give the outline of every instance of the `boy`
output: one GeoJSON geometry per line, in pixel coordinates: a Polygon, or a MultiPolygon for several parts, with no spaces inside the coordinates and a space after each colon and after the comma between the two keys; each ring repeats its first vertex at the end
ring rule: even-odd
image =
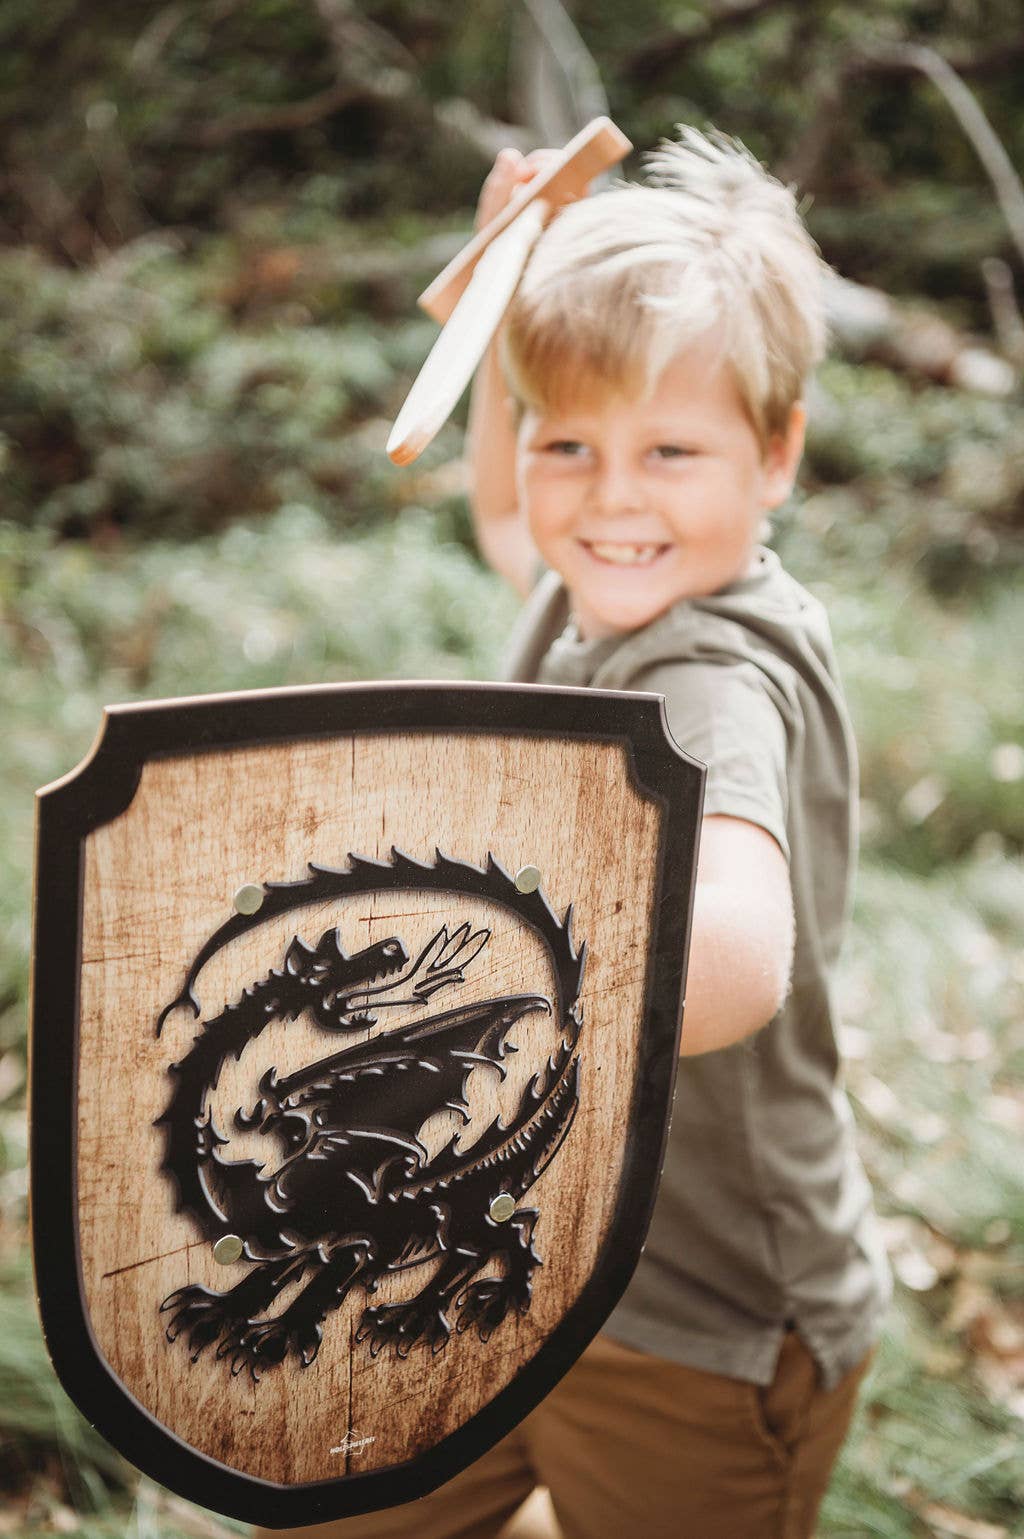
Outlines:
{"type": "MultiPolygon", "coordinates": [[[[789,495],[804,441],[803,386],[823,347],[822,264],[788,193],[731,141],[689,132],[650,158],[657,186],[619,188],[561,209],[539,241],[504,324],[502,359],[493,348],[475,387],[469,440],[473,511],[483,555],[529,598],[511,648],[513,679],[662,692],[675,739],[708,767],[679,1081],[666,1166],[646,1253],[606,1331],[522,1427],[440,1491],[412,1505],[306,1532],[334,1536],[491,1539],[535,1484],[547,1485],[565,1539],[809,1539],[887,1300],[888,1278],[838,1076],[832,972],[848,910],[856,787],[854,749],[823,610],[759,543],[767,514],[789,495]]],[[[489,219],[544,160],[503,151],[483,189],[479,219],[489,219]]]]}

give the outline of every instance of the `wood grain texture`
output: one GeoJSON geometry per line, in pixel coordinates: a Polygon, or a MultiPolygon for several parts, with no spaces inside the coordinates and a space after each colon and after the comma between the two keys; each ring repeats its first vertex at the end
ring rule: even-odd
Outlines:
{"type": "MultiPolygon", "coordinates": [[[[637,1053],[661,812],[633,787],[623,749],[595,742],[418,733],[301,742],[150,762],[129,809],[87,838],[81,986],[77,1181],[83,1289],[97,1348],[142,1407],[192,1446],[236,1469],[276,1483],[299,1484],[397,1465],[440,1439],[501,1390],[545,1339],[590,1275],[611,1215],[637,1053]],[[299,880],[309,861],[344,868],[349,852],[387,860],[393,845],[426,862],[436,849],[482,866],[490,850],[508,871],[535,863],[557,913],[574,903],[573,937],[588,944],[583,1004],[581,1105],[567,1142],[525,1199],[542,1212],[534,1240],[544,1264],[535,1275],[531,1311],[506,1319],[487,1345],[467,1331],[435,1356],[419,1345],[404,1362],[352,1341],[367,1299],[359,1286],[326,1322],[321,1352],[308,1370],[288,1361],[255,1384],[206,1351],[192,1366],[184,1340],[166,1343],[159,1303],[188,1282],[222,1290],[244,1277],[248,1263],[220,1267],[188,1217],[174,1215],[172,1186],[159,1169],[165,1142],[154,1122],[168,1102],[170,1064],[187,1052],[198,1026],[186,1009],[175,1010],[158,1039],[155,1017],[177,993],[196,950],[230,914],[232,893],[245,882],[299,880]],[[348,1434],[363,1446],[342,1451],[348,1434]]],[[[412,890],[348,898],[281,916],[242,935],[215,956],[198,981],[204,1021],[280,964],[293,934],[313,944],[335,924],[348,951],[399,934],[412,955],[443,923],[468,918],[494,932],[457,994],[458,1004],[510,992],[552,992],[544,944],[499,906],[412,890]]],[[[290,1073],[340,1045],[302,1017],[270,1027],[222,1076],[211,1101],[220,1126],[257,1099],[256,1083],[269,1064],[290,1073]]],[[[556,1044],[552,1023],[532,1016],[515,1027],[516,1067],[501,1087],[490,1067],[473,1073],[465,1149],[499,1104],[507,1109],[556,1044]]],[[[428,1276],[423,1266],[386,1278],[372,1302],[416,1294],[428,1276]]],[[[432,1154],[457,1130],[453,1113],[442,1113],[421,1130],[432,1154]]],[[[230,1159],[255,1157],[257,1134],[237,1134],[223,1153],[230,1159]]],[[[382,1020],[370,1036],[412,1019],[407,1013],[382,1020]]]]}

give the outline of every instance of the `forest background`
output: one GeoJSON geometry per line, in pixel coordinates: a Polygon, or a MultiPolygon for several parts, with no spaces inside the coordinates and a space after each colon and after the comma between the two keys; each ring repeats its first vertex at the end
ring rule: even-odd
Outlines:
{"type": "Polygon", "coordinates": [[[1012,292],[1024,274],[1024,32],[1017,0],[631,0],[577,0],[570,22],[555,0],[178,0],[142,8],[97,0],[7,0],[0,13],[0,776],[0,1533],[175,1536],[243,1531],[140,1480],[86,1425],[54,1381],[35,1318],[27,1245],[25,1063],[33,792],[82,758],[106,701],[366,677],[492,677],[516,601],[473,552],[461,474],[462,414],[409,471],[396,472],[382,452],[389,425],[435,333],[414,297],[466,238],[479,185],[498,147],[560,142],[604,105],[641,149],[683,122],[724,127],[806,195],[809,227],[846,283],[834,295],[835,346],[814,387],[807,461],[774,540],[786,563],[828,606],[861,749],[863,861],[841,988],[849,1085],[899,1284],[885,1340],[822,1518],[824,1535],[995,1539],[1024,1534],[1024,954],[1024,709],[1020,580],[1024,550],[1024,331],[1012,292]]]}

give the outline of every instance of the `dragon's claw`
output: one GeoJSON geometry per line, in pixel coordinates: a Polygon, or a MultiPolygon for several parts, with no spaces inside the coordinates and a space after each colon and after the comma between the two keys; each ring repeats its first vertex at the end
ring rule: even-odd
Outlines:
{"type": "Polygon", "coordinates": [[[490,1277],[472,1283],[462,1291],[455,1302],[459,1313],[456,1328],[460,1334],[475,1327],[481,1341],[487,1342],[494,1330],[502,1324],[510,1309],[514,1307],[522,1314],[529,1309],[530,1295],[528,1286],[518,1287],[509,1279],[490,1277]]]}
{"type": "Polygon", "coordinates": [[[223,1328],[227,1318],[223,1303],[225,1296],[194,1284],[178,1290],[165,1298],[160,1307],[161,1313],[174,1311],[165,1333],[168,1341],[174,1343],[184,1332],[192,1349],[192,1361],[196,1361],[201,1351],[215,1341],[223,1328]]]}
{"type": "Polygon", "coordinates": [[[253,1322],[225,1340],[217,1354],[221,1356],[231,1355],[231,1375],[235,1376],[247,1369],[254,1380],[259,1381],[259,1369],[273,1367],[283,1362],[288,1353],[290,1332],[280,1319],[253,1322]]]}
{"type": "Polygon", "coordinates": [[[392,1342],[398,1357],[404,1359],[419,1340],[425,1340],[435,1355],[443,1349],[451,1334],[451,1328],[443,1311],[439,1297],[433,1293],[424,1293],[407,1302],[375,1306],[365,1311],[356,1334],[356,1342],[369,1341],[370,1353],[374,1358],[392,1342]]]}
{"type": "Polygon", "coordinates": [[[217,1352],[218,1358],[230,1357],[232,1377],[247,1369],[257,1382],[261,1371],[282,1364],[292,1350],[303,1368],[309,1367],[315,1359],[322,1339],[322,1331],[317,1324],[298,1324],[289,1320],[287,1314],[273,1319],[249,1322],[233,1331],[222,1340],[217,1352]]]}

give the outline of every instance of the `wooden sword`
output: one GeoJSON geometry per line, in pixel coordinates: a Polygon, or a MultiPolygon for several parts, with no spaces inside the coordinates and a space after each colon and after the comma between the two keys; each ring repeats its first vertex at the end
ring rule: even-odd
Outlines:
{"type": "Polygon", "coordinates": [[[388,455],[397,465],[407,465],[417,458],[450,416],[499,325],[513,295],[532,248],[548,219],[564,204],[583,195],[590,180],[623,160],[633,145],[608,117],[598,117],[577,134],[548,166],[516,191],[504,209],[472,238],[421,295],[418,303],[443,326],[395,421],[386,446],[388,455]]]}

